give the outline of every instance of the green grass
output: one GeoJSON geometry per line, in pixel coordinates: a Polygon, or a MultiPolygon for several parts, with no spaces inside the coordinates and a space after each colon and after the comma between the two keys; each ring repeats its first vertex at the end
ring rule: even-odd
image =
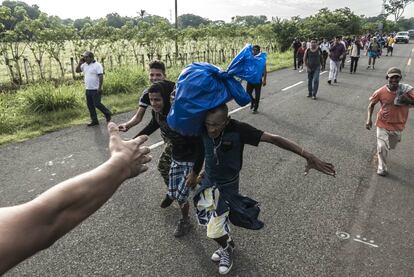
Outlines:
{"type": "MultiPolygon", "coordinates": [[[[29,86],[12,94],[0,94],[0,145],[8,143],[22,141],[64,128],[81,124],[87,124],[90,120],[84,93],[83,81],[77,81],[72,84],[68,84],[57,86],[51,83],[45,83],[29,86]]],[[[114,113],[122,113],[136,109],[139,96],[148,84],[148,78],[147,73],[135,67],[124,67],[106,73],[104,79],[104,96],[102,102],[114,113]]],[[[267,66],[268,73],[270,72],[291,66],[292,54],[290,50],[284,53],[273,53],[268,55],[267,66]]],[[[168,68],[167,79],[176,80],[183,67],[168,68]]],[[[230,61],[217,65],[225,70],[230,61]]]]}

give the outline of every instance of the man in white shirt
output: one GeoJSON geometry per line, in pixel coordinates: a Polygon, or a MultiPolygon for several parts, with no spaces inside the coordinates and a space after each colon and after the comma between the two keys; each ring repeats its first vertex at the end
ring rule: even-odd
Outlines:
{"type": "Polygon", "coordinates": [[[86,51],[82,56],[76,68],[77,73],[83,72],[85,81],[86,95],[87,105],[90,113],[91,121],[87,126],[94,126],[99,125],[99,123],[96,112],[96,108],[101,111],[104,115],[108,123],[111,119],[111,113],[101,102],[102,89],[103,81],[103,68],[101,64],[95,61],[93,52],[86,51]]]}

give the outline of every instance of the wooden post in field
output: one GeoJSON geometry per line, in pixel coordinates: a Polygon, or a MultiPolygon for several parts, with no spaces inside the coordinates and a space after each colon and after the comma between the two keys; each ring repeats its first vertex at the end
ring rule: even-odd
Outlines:
{"type": "Polygon", "coordinates": [[[24,66],[24,70],[26,79],[26,83],[29,83],[30,81],[29,74],[28,63],[28,59],[25,57],[24,56],[23,62],[24,66]]]}
{"type": "Polygon", "coordinates": [[[109,56],[111,71],[113,68],[113,59],[112,55],[110,56],[109,56]]]}
{"type": "Polygon", "coordinates": [[[73,78],[75,81],[76,77],[75,70],[74,59],[73,57],[70,58],[71,64],[72,79],[73,78]]]}
{"type": "Polygon", "coordinates": [[[141,61],[143,69],[144,71],[145,69],[145,56],[143,53],[141,56],[141,61]]]}
{"type": "Polygon", "coordinates": [[[203,51],[203,62],[207,61],[206,60],[206,51],[203,51]]]}

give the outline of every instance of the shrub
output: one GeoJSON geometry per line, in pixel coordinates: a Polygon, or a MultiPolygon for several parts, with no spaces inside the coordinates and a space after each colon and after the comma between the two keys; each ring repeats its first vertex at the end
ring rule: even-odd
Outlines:
{"type": "Polygon", "coordinates": [[[118,68],[108,72],[104,77],[103,94],[118,94],[133,93],[142,88],[148,85],[147,76],[145,72],[140,70],[129,67],[121,67],[123,68],[118,68]]]}
{"type": "Polygon", "coordinates": [[[77,108],[80,104],[80,92],[84,91],[80,87],[74,86],[66,86],[66,85],[55,88],[52,84],[40,84],[42,85],[37,85],[27,88],[22,94],[22,98],[25,107],[28,112],[32,112],[41,114],[50,112],[77,108]]]}

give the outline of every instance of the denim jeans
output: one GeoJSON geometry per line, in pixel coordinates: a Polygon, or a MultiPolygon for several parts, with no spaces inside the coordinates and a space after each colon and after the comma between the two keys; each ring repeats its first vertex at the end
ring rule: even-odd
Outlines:
{"type": "Polygon", "coordinates": [[[320,67],[318,67],[312,71],[309,71],[308,74],[308,86],[309,96],[316,96],[318,90],[319,84],[320,71],[320,67]]]}
{"type": "Polygon", "coordinates": [[[98,122],[98,120],[95,107],[96,108],[102,112],[106,118],[110,117],[111,113],[101,102],[101,94],[97,91],[99,90],[86,90],[86,96],[87,104],[92,122],[98,122]]]}

